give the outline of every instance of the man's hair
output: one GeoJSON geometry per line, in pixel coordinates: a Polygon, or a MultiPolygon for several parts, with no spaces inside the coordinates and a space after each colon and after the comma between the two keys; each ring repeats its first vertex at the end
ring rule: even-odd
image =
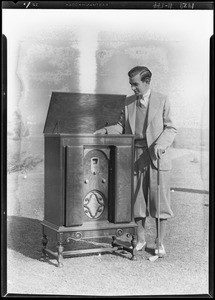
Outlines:
{"type": "Polygon", "coordinates": [[[131,78],[137,75],[138,74],[140,74],[140,78],[142,82],[146,81],[150,82],[152,74],[151,72],[147,67],[143,66],[137,66],[133,68],[128,72],[128,76],[131,78]]]}

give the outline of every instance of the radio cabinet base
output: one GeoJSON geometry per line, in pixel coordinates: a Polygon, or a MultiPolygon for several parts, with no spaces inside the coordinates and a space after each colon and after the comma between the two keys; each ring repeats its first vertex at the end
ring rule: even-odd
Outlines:
{"type": "Polygon", "coordinates": [[[75,227],[66,227],[62,226],[58,227],[46,221],[41,222],[42,228],[42,253],[41,260],[45,261],[52,257],[56,258],[58,267],[62,267],[64,258],[73,256],[77,255],[99,253],[111,252],[115,252],[119,250],[122,250],[131,254],[130,260],[137,260],[136,254],[137,254],[136,246],[137,242],[136,235],[136,230],[137,226],[136,223],[132,222],[128,224],[114,224],[107,222],[101,222],[101,224],[92,224],[75,227]],[[72,241],[87,241],[87,239],[98,238],[102,238],[104,237],[112,237],[112,242],[110,243],[110,247],[102,247],[87,249],[81,249],[71,250],[65,250],[65,247],[72,241]],[[126,246],[120,243],[117,239],[124,236],[127,237],[130,244],[130,246],[126,246]],[[49,242],[50,238],[58,251],[54,251],[49,248],[49,242]]]}

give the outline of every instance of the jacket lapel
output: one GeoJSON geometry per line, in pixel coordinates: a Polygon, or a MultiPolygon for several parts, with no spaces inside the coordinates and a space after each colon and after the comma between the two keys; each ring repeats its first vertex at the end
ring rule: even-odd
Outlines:
{"type": "Polygon", "coordinates": [[[128,113],[129,117],[128,118],[132,132],[132,134],[135,134],[135,129],[136,113],[136,96],[134,96],[134,98],[132,99],[134,99],[128,106],[128,113]]]}
{"type": "Polygon", "coordinates": [[[157,95],[157,94],[152,91],[151,92],[149,100],[148,116],[147,127],[153,119],[156,113],[160,107],[161,105],[161,101],[159,101],[159,99],[157,95]]]}

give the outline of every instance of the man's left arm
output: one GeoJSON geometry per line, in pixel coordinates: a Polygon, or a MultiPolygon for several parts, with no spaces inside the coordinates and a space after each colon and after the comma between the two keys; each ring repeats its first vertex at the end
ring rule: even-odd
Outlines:
{"type": "Polygon", "coordinates": [[[163,153],[165,153],[166,149],[171,146],[177,133],[177,130],[173,122],[172,115],[171,106],[169,101],[167,97],[166,99],[163,110],[163,124],[164,128],[163,131],[157,140],[155,144],[155,149],[154,147],[156,157],[159,158],[160,158],[163,153]]]}

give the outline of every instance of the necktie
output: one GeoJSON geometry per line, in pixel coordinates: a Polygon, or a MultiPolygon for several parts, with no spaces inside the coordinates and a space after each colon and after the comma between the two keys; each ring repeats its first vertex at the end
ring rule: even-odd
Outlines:
{"type": "Polygon", "coordinates": [[[144,105],[145,106],[146,105],[143,95],[139,95],[138,97],[137,95],[137,99],[140,105],[144,105]]]}
{"type": "Polygon", "coordinates": [[[143,95],[142,98],[140,100],[141,105],[145,105],[145,101],[143,95]]]}

